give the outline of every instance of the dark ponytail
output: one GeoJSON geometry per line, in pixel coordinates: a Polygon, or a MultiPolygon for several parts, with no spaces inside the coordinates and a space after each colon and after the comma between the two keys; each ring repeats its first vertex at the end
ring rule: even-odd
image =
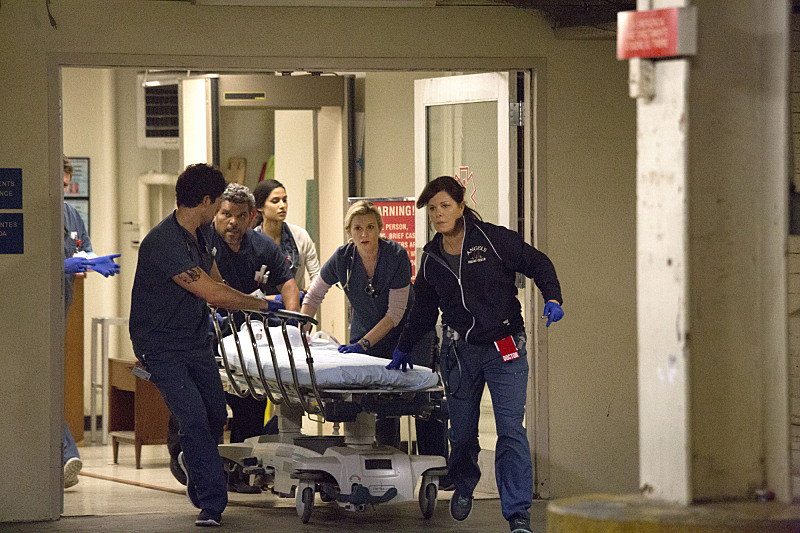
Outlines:
{"type": "MultiPolygon", "coordinates": [[[[286,188],[283,184],[273,179],[267,179],[259,183],[253,191],[253,195],[255,199],[255,207],[257,210],[263,208],[266,201],[272,191],[278,188],[286,188]]],[[[254,219],[252,224],[252,228],[255,228],[261,225],[263,221],[263,215],[259,212],[254,219]]]]}

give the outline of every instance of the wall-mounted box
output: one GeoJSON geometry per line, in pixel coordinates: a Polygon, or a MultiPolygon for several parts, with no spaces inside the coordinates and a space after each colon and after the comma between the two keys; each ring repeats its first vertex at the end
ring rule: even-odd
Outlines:
{"type": "Polygon", "coordinates": [[[138,144],[139,148],[160,149],[180,149],[180,116],[181,94],[179,82],[174,76],[167,77],[141,73],[137,77],[137,132],[138,144]]]}

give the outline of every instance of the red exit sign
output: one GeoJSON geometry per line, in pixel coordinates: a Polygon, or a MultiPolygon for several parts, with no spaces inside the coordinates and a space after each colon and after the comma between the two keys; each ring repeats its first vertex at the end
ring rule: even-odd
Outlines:
{"type": "Polygon", "coordinates": [[[617,59],[674,57],[696,54],[696,6],[680,8],[673,8],[643,11],[626,11],[618,13],[617,44],[617,59]]]}

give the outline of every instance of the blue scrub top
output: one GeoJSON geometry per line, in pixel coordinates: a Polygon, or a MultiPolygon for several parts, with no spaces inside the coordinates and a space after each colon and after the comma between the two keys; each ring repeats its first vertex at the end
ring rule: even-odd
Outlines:
{"type": "Polygon", "coordinates": [[[248,228],[245,232],[238,252],[233,252],[221,236],[214,230],[212,222],[214,253],[218,269],[223,278],[233,288],[248,295],[260,287],[255,280],[255,274],[264,264],[269,274],[266,284],[265,294],[279,294],[277,287],[294,278],[285,257],[277,244],[271,239],[248,228]]]}
{"type": "Polygon", "coordinates": [[[178,223],[174,211],[147,234],[139,246],[138,262],[132,291],[129,330],[135,354],[140,357],[168,350],[194,350],[209,346],[209,311],[205,301],[179,286],[171,278],[198,266],[210,274],[213,263],[211,227],[206,225],[197,228],[194,237],[178,223]]]}
{"type": "MultiPolygon", "coordinates": [[[[64,253],[65,259],[71,257],[76,253],[82,251],[93,252],[91,241],[82,218],[76,209],[65,202],[64,205],[64,253]]],[[[65,274],[65,317],[73,299],[73,285],[75,278],[75,274],[65,274]]]]}
{"type": "MultiPolygon", "coordinates": [[[[350,343],[357,342],[385,316],[388,309],[390,289],[400,289],[411,284],[411,264],[406,251],[401,245],[394,241],[382,238],[379,242],[379,256],[372,282],[375,292],[372,297],[364,292],[369,280],[354,243],[349,243],[337,249],[319,272],[326,284],[332,285],[339,283],[344,290],[351,305],[350,343]]],[[[396,326],[380,341],[371,347],[368,353],[375,356],[390,358],[395,347],[409,311],[413,303],[413,290],[410,290],[405,314],[400,324],[396,326]]]]}
{"type": "MultiPolygon", "coordinates": [[[[298,247],[287,223],[283,221],[281,229],[281,234],[279,248],[285,257],[293,277],[296,276],[300,263],[300,256],[298,247]]],[[[260,235],[263,235],[262,227],[259,225],[253,230],[260,235]]],[[[268,239],[274,243],[274,241],[270,238],[268,239]]]]}

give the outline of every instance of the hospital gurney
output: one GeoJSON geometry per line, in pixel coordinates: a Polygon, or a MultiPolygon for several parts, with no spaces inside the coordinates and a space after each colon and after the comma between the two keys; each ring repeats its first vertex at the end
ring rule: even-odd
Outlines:
{"type": "Polygon", "coordinates": [[[297,512],[304,524],[310,519],[317,491],[323,502],[335,501],[347,511],[364,511],[368,505],[413,500],[417,480],[422,479],[417,498],[424,518],[430,518],[435,510],[440,476],[447,474],[445,458],[437,456],[408,455],[392,447],[375,445],[375,414],[429,416],[436,406],[436,397],[441,398],[438,374],[422,366],[406,372],[385,369],[386,360],[361,354],[340,354],[336,348],[337,343],[317,335],[310,341],[289,321],[302,325],[317,322],[309,316],[287,311],[278,311],[266,314],[244,312],[244,322],[237,326],[234,315],[229,314],[229,334],[215,321],[222,380],[229,392],[242,397],[250,395],[259,400],[269,399],[278,409],[278,435],[263,435],[238,443],[220,445],[219,450],[228,470],[237,468],[254,478],[254,484],[284,497],[295,497],[297,512]],[[303,436],[300,430],[303,416],[314,416],[317,420],[343,424],[343,435],[303,436]],[[281,322],[278,327],[264,327],[271,320],[281,322]]]}

